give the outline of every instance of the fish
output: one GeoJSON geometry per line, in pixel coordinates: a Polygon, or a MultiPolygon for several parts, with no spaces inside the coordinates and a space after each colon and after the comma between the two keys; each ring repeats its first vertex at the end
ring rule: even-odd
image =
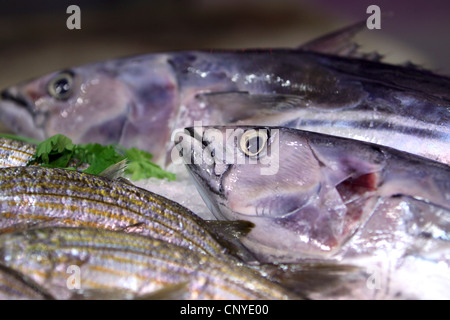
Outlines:
{"type": "Polygon", "coordinates": [[[42,140],[56,134],[64,134],[77,143],[97,142],[103,144],[117,143],[126,147],[135,147],[150,152],[159,165],[166,166],[174,162],[174,133],[199,122],[203,125],[264,125],[289,127],[376,143],[450,164],[450,81],[448,77],[417,68],[382,63],[378,54],[360,54],[350,37],[366,26],[364,21],[296,47],[291,48],[228,50],[200,50],[151,53],[137,56],[117,58],[64,69],[11,86],[1,91],[0,120],[16,133],[42,140]]]}
{"type": "Polygon", "coordinates": [[[36,151],[36,145],[29,143],[12,139],[0,137],[0,167],[7,167],[26,166],[33,157],[36,151]]]}
{"type": "Polygon", "coordinates": [[[0,263],[0,300],[53,300],[54,298],[40,286],[27,276],[8,267],[0,263]]]}
{"type": "MultiPolygon", "coordinates": [[[[219,234],[212,230],[218,230],[213,220],[209,223],[176,202],[135,186],[123,179],[112,180],[106,177],[87,174],[79,171],[35,166],[24,166],[20,167],[0,168],[0,234],[39,226],[56,226],[89,227],[113,230],[119,230],[130,233],[137,233],[182,246],[207,255],[226,258],[229,253],[235,253],[245,259],[245,250],[240,251],[238,237],[247,232],[253,226],[249,223],[241,222],[230,226],[229,234],[219,234]]],[[[248,259],[252,259],[249,254],[248,259]]]]}
{"type": "Polygon", "coordinates": [[[206,255],[190,249],[152,238],[126,232],[81,227],[77,228],[59,227],[42,227],[0,234],[0,261],[8,267],[27,275],[57,299],[81,299],[98,293],[100,298],[120,296],[124,299],[139,299],[158,294],[163,298],[168,295],[161,294],[166,287],[167,293],[179,293],[178,298],[189,299],[262,299],[285,300],[297,297],[271,281],[258,272],[243,265],[206,255]]]}
{"type": "Polygon", "coordinates": [[[282,263],[305,261],[333,261],[361,267],[370,275],[360,283],[359,290],[368,291],[362,295],[367,298],[450,299],[450,169],[448,165],[387,147],[360,141],[284,127],[226,126],[188,127],[177,146],[194,181],[206,204],[217,218],[223,220],[243,219],[254,223],[254,228],[240,240],[260,261],[282,263]]]}

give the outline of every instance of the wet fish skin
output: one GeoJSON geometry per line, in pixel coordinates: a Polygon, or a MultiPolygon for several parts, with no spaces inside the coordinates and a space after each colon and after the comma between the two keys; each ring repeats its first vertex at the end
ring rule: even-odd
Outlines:
{"type": "Polygon", "coordinates": [[[25,275],[1,264],[0,265],[0,300],[44,300],[42,299],[51,300],[54,298],[41,287],[32,280],[25,275]]]}
{"type": "MultiPolygon", "coordinates": [[[[362,209],[366,210],[373,209],[377,199],[388,199],[394,197],[404,197],[426,202],[445,211],[450,210],[450,166],[391,149],[347,139],[281,127],[232,127],[205,127],[197,135],[194,129],[189,129],[183,137],[183,142],[178,145],[189,161],[186,166],[194,177],[204,197],[209,204],[217,218],[236,219],[248,219],[256,225],[262,221],[277,220],[278,227],[282,230],[301,222],[294,219],[298,212],[312,210],[311,217],[305,216],[304,224],[309,225],[314,217],[322,217],[324,223],[319,226],[340,237],[315,234],[318,245],[314,246],[309,242],[304,249],[320,255],[334,253],[347,238],[344,234],[352,234],[367,216],[367,212],[354,212],[355,217],[349,216],[348,212],[362,209]],[[256,130],[270,132],[267,142],[273,153],[269,154],[261,153],[260,161],[251,163],[237,143],[246,133],[256,130]],[[236,158],[225,159],[226,150],[236,158]],[[203,154],[203,159],[193,158],[203,154]],[[263,169],[275,169],[264,173],[263,169]]],[[[259,241],[276,245],[278,237],[275,232],[272,239],[267,235],[261,237],[259,241]]],[[[286,234],[282,245],[276,249],[293,250],[286,234]]],[[[319,230],[305,230],[305,236],[311,237],[319,230]]],[[[295,234],[293,240],[303,233],[299,230],[292,230],[295,234]]],[[[256,233],[257,226],[251,231],[249,236],[256,233]]]]}
{"type": "Polygon", "coordinates": [[[383,287],[379,290],[368,290],[365,277],[358,290],[366,291],[364,298],[412,298],[425,297],[442,299],[450,297],[449,287],[450,245],[450,166],[392,149],[348,139],[280,127],[232,127],[204,127],[203,132],[189,128],[178,146],[186,157],[186,166],[192,175],[205,201],[218,219],[245,219],[254,223],[255,227],[242,241],[261,261],[289,262],[319,259],[334,260],[366,268],[375,268],[383,280],[383,287]],[[258,161],[251,163],[240,148],[239,141],[248,130],[262,130],[270,133],[265,151],[261,153],[258,161]],[[225,146],[234,156],[234,161],[225,162],[222,156],[225,146]],[[272,167],[276,169],[270,174],[261,174],[261,170],[272,167]],[[199,153],[205,157],[203,163],[196,158],[199,153]],[[229,138],[221,141],[220,136],[229,138]]]}
{"type": "Polygon", "coordinates": [[[35,153],[36,149],[35,145],[20,141],[6,138],[0,138],[0,167],[8,167],[23,166],[27,164],[31,160],[35,153]]]}
{"type": "Polygon", "coordinates": [[[211,234],[205,222],[190,211],[175,202],[153,193],[126,183],[80,172],[55,168],[46,168],[35,166],[24,167],[0,168],[0,230],[4,232],[20,228],[39,225],[54,226],[60,225],[75,226],[85,226],[138,233],[187,247],[192,250],[215,256],[224,256],[226,249],[216,241],[215,237],[211,234]]]}
{"type": "MultiPolygon", "coordinates": [[[[103,143],[118,143],[128,147],[136,147],[151,152],[160,165],[171,161],[170,155],[173,145],[170,140],[173,130],[194,125],[194,121],[202,121],[202,125],[218,125],[233,124],[285,126],[361,140],[389,146],[450,164],[450,113],[450,79],[421,70],[354,58],[336,56],[329,44],[333,42],[326,39],[322,45],[316,43],[295,49],[216,51],[198,51],[159,53],[109,60],[51,73],[42,77],[10,87],[2,92],[0,119],[17,132],[42,139],[57,133],[65,134],[76,143],[96,142],[103,143]],[[71,85],[69,97],[59,98],[51,95],[51,86],[62,79],[71,85]]],[[[354,31],[333,35],[335,39],[354,31]]]]}
{"type": "Polygon", "coordinates": [[[252,269],[247,268],[243,265],[205,255],[189,249],[151,238],[129,233],[89,228],[72,228],[58,227],[32,229],[0,235],[0,260],[9,267],[27,274],[51,293],[58,299],[81,298],[84,292],[97,291],[107,293],[122,292],[124,297],[131,299],[151,294],[168,286],[186,283],[185,287],[181,286],[185,299],[286,299],[294,297],[252,269]],[[66,272],[69,266],[79,266],[80,290],[67,289],[67,280],[72,274],[66,272]]]}

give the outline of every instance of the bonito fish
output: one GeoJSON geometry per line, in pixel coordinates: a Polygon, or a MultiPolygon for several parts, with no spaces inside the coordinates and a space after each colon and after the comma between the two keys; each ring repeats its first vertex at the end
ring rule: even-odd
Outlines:
{"type": "Polygon", "coordinates": [[[195,125],[194,121],[202,121],[202,125],[238,124],[284,126],[335,135],[389,146],[450,164],[450,79],[418,69],[385,64],[358,56],[355,52],[355,47],[348,39],[362,24],[358,24],[294,49],[215,51],[198,51],[159,53],[109,60],[54,72],[39,78],[10,87],[1,93],[0,119],[15,132],[42,140],[57,133],[65,134],[76,143],[97,142],[105,144],[118,143],[127,147],[136,147],[151,152],[158,164],[170,164],[173,145],[170,138],[175,129],[195,125]]]}
{"type": "Polygon", "coordinates": [[[5,232],[17,229],[40,226],[78,226],[93,227],[137,233],[186,247],[192,250],[214,256],[223,256],[226,250],[210,232],[210,226],[192,212],[175,202],[153,193],[124,182],[113,180],[107,178],[64,169],[32,166],[28,167],[0,168],[0,232],[5,232]]]}
{"type": "Polygon", "coordinates": [[[31,229],[0,235],[0,262],[17,271],[27,275],[58,299],[119,297],[132,299],[146,297],[159,292],[164,299],[162,292],[167,286],[174,295],[178,290],[177,298],[192,299],[286,299],[295,297],[257,272],[242,265],[205,255],[192,250],[148,237],[128,233],[86,228],[62,228],[31,229]]]}
{"type": "Polygon", "coordinates": [[[189,128],[177,145],[184,157],[187,167],[194,178],[204,199],[217,218],[230,220],[241,219],[251,221],[255,226],[242,241],[260,260],[282,262],[321,260],[343,262],[375,270],[377,281],[384,283],[379,290],[371,290],[365,297],[436,298],[450,299],[450,166],[396,150],[358,141],[281,127],[206,127],[202,128],[189,128]]]}

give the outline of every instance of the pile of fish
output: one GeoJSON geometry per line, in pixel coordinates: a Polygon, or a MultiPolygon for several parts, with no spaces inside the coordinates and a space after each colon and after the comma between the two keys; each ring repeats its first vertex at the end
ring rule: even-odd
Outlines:
{"type": "Polygon", "coordinates": [[[86,299],[103,298],[146,299],[450,299],[450,79],[415,67],[387,65],[379,61],[380,56],[360,54],[350,37],[362,27],[359,23],[294,49],[219,51],[196,51],[153,54],[110,60],[60,71],[8,88],[1,93],[0,119],[17,133],[41,140],[60,132],[77,142],[117,143],[150,151],[161,166],[185,166],[190,187],[194,183],[212,215],[206,221],[174,200],[140,188],[123,178],[96,176],[70,170],[25,165],[35,152],[32,145],[6,139],[0,141],[0,290],[0,298],[86,299]]]}

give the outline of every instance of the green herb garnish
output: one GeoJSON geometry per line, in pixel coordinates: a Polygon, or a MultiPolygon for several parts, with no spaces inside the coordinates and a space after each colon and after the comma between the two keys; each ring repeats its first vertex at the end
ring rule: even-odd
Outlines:
{"type": "Polygon", "coordinates": [[[30,160],[29,164],[36,163],[46,167],[55,167],[76,170],[80,165],[87,164],[90,166],[81,172],[93,174],[98,174],[111,166],[116,164],[127,158],[127,166],[125,173],[131,175],[131,180],[138,180],[152,177],[161,178],[166,178],[170,180],[175,180],[175,174],[166,171],[151,161],[152,155],[145,151],[134,148],[126,149],[116,145],[102,145],[97,143],[91,144],[73,144],[71,140],[64,135],[58,134],[47,139],[37,145],[35,156],[30,160]]]}
{"type": "Polygon", "coordinates": [[[48,167],[58,167],[62,168],[67,167],[69,162],[72,158],[74,151],[74,146],[71,140],[63,135],[58,134],[53,136],[42,142],[37,145],[35,155],[32,161],[36,163],[42,164],[48,167]]]}
{"type": "Polygon", "coordinates": [[[150,161],[152,155],[146,151],[140,150],[136,148],[131,148],[126,151],[126,157],[129,162],[125,172],[131,175],[131,180],[137,180],[144,179],[152,177],[160,178],[161,179],[166,178],[170,181],[171,180],[175,180],[175,174],[163,170],[157,165],[150,161]]]}
{"type": "Polygon", "coordinates": [[[75,149],[74,158],[78,160],[82,163],[88,163],[89,167],[82,172],[93,174],[99,174],[107,168],[125,159],[125,156],[124,156],[118,152],[118,147],[112,145],[108,145],[104,146],[100,144],[96,143],[95,144],[77,145],[75,149]]]}

